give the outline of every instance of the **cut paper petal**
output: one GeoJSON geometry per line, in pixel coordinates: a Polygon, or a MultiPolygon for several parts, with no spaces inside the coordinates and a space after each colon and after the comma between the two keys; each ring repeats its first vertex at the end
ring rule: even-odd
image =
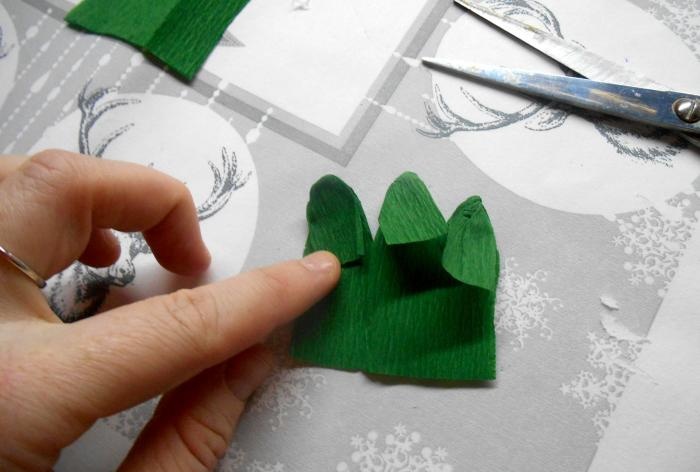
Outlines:
{"type": "Polygon", "coordinates": [[[427,240],[436,238],[445,234],[447,228],[443,217],[425,185],[415,173],[406,172],[394,181],[388,190],[379,217],[379,221],[388,244],[401,244],[427,240]]]}
{"type": "Polygon", "coordinates": [[[248,0],[160,0],[153,2],[138,0],[84,0],[69,12],[65,19],[71,25],[91,32],[110,36],[124,40],[142,49],[161,61],[174,71],[188,80],[192,79],[221,38],[224,32],[233,19],[247,4],[248,0]]]}
{"type": "Polygon", "coordinates": [[[292,356],[303,361],[326,367],[419,379],[456,380],[489,380],[495,378],[495,335],[493,319],[495,303],[495,287],[498,274],[498,255],[489,219],[479,197],[473,197],[461,204],[447,225],[424,184],[415,174],[405,173],[390,186],[380,216],[380,226],[375,239],[371,239],[362,207],[353,191],[335,176],[325,176],[312,187],[307,212],[309,228],[306,251],[325,249],[336,253],[344,264],[339,285],[327,299],[296,322],[291,349],[292,356]],[[387,243],[386,229],[392,234],[394,244],[387,243]]]}

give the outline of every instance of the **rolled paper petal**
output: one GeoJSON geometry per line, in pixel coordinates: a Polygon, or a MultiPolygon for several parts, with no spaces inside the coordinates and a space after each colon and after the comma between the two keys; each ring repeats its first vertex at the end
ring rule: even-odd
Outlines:
{"type": "Polygon", "coordinates": [[[310,191],[310,198],[307,208],[307,218],[309,230],[304,253],[308,254],[319,250],[327,250],[334,253],[342,264],[355,262],[367,253],[368,247],[371,242],[371,235],[363,208],[358,198],[352,189],[339,178],[331,174],[323,177],[313,185],[310,191]]]}
{"type": "Polygon", "coordinates": [[[442,259],[443,267],[456,279],[463,283],[495,292],[498,280],[499,268],[499,257],[494,232],[489,218],[480,197],[474,195],[458,206],[448,223],[447,239],[442,259]]]}

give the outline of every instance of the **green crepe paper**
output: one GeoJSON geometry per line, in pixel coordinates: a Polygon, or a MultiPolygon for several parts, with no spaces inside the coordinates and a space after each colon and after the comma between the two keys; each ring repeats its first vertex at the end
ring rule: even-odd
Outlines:
{"type": "Polygon", "coordinates": [[[386,240],[390,244],[399,244],[433,239],[446,234],[446,224],[443,217],[432,198],[427,188],[417,175],[413,173],[405,173],[389,187],[379,217],[379,221],[386,240]]]}
{"type": "Polygon", "coordinates": [[[329,297],[297,321],[291,348],[292,357],[313,364],[340,369],[421,379],[460,380],[489,380],[495,378],[495,337],[493,318],[499,259],[492,227],[479,197],[472,197],[459,206],[447,224],[421,180],[414,173],[404,173],[390,186],[380,213],[380,227],[373,241],[360,202],[352,189],[335,176],[325,176],[312,187],[307,212],[309,231],[305,253],[326,249],[338,255],[343,265],[339,285],[329,297]]]}
{"type": "Polygon", "coordinates": [[[309,227],[309,232],[305,249],[305,255],[320,250],[327,250],[334,253],[342,264],[355,261],[364,256],[371,242],[371,237],[365,215],[360,202],[353,190],[335,176],[329,175],[320,179],[311,189],[310,199],[316,203],[307,207],[307,219],[309,227]]]}
{"type": "Polygon", "coordinates": [[[495,292],[499,269],[499,257],[491,224],[480,197],[471,197],[456,209],[448,227],[447,240],[442,259],[443,267],[456,279],[463,283],[495,292]],[[465,252],[463,248],[469,246],[472,250],[465,252]]]}
{"type": "Polygon", "coordinates": [[[170,68],[188,80],[192,79],[220,39],[226,29],[233,19],[247,4],[248,0],[84,0],[71,10],[65,18],[70,25],[96,33],[115,37],[136,45],[160,60],[170,68]]]}
{"type": "Polygon", "coordinates": [[[372,238],[361,203],[352,189],[336,176],[329,175],[322,178],[312,186],[307,213],[309,232],[304,254],[326,249],[334,253],[343,265],[341,278],[334,292],[334,296],[328,297],[304,316],[304,322],[314,334],[315,345],[305,344],[310,353],[309,360],[317,353],[333,353],[334,366],[352,370],[359,370],[363,369],[369,356],[367,333],[365,327],[364,311],[358,308],[358,300],[354,299],[355,294],[365,295],[368,267],[362,263],[371,247],[372,238]],[[327,316],[327,313],[346,314],[338,316],[327,316]],[[322,333],[334,333],[327,337],[322,333]]]}

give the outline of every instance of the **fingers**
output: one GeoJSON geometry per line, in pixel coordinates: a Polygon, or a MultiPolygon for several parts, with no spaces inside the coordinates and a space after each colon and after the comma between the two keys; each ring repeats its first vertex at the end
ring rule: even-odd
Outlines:
{"type": "Polygon", "coordinates": [[[95,418],[111,414],[169,390],[201,372],[264,340],[273,329],[292,320],[328,293],[338,281],[340,268],[337,259],[330,253],[320,251],[300,261],[292,261],[253,271],[219,283],[154,298],[119,308],[73,324],[70,336],[64,337],[56,348],[61,352],[60,363],[69,369],[58,367],[65,398],[91,398],[90,404],[68,405],[64,408],[90,408],[74,412],[78,416],[95,418]]]}
{"type": "Polygon", "coordinates": [[[225,363],[211,368],[165,395],[160,402],[153,417],[143,430],[122,466],[120,471],[167,470],[212,471],[225,453],[247,400],[267,376],[273,367],[274,358],[268,349],[258,345],[247,350],[225,363]]]}
{"type": "Polygon", "coordinates": [[[121,251],[120,243],[116,236],[109,230],[101,229],[93,229],[88,244],[79,259],[81,263],[95,267],[106,267],[115,263],[119,258],[121,251]]]}
{"type": "Polygon", "coordinates": [[[210,258],[201,237],[196,210],[190,194],[184,184],[160,172],[138,165],[98,159],[60,151],[45,151],[32,157],[0,183],[0,233],[3,244],[42,276],[46,278],[65,268],[82,254],[88,248],[94,228],[112,228],[122,231],[143,231],[158,261],[166,268],[175,272],[191,275],[206,269],[210,258]]]}
{"type": "Polygon", "coordinates": [[[9,175],[17,170],[28,158],[24,156],[2,155],[0,158],[0,181],[9,175]]]}

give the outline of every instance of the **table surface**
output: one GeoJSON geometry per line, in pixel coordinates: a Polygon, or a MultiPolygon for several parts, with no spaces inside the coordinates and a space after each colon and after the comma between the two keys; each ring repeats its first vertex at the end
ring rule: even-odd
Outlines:
{"type": "MultiPolygon", "coordinates": [[[[68,29],[61,19],[72,4],[65,0],[3,0],[0,10],[0,153],[27,154],[50,146],[151,165],[185,181],[198,201],[203,233],[216,261],[207,278],[216,279],[301,254],[306,234],[305,207],[310,186],[323,174],[338,174],[358,192],[373,230],[386,187],[404,170],[418,172],[446,216],[469,195],[481,194],[493,222],[503,262],[497,300],[498,379],[490,384],[452,386],[371,378],[360,373],[291,366],[280,350],[280,367],[254,398],[220,471],[501,471],[698,470],[700,375],[691,368],[700,356],[700,317],[695,316],[700,268],[700,240],[693,238],[700,215],[700,153],[672,134],[556,107],[428,70],[416,58],[425,54],[551,72],[562,69],[445,0],[277,0],[252,0],[230,28],[193,83],[182,84],[125,43],[68,29]]],[[[700,93],[700,0],[588,0],[486,0],[490,6],[579,43],[675,89],[700,93]]],[[[158,267],[139,235],[123,234],[123,257],[113,269],[95,270],[77,264],[52,279],[46,294],[53,308],[69,322],[129,300],[167,291],[184,283],[158,267]]],[[[56,470],[111,470],[116,466],[153,410],[155,400],[101,421],[62,456],[56,470]]]]}

